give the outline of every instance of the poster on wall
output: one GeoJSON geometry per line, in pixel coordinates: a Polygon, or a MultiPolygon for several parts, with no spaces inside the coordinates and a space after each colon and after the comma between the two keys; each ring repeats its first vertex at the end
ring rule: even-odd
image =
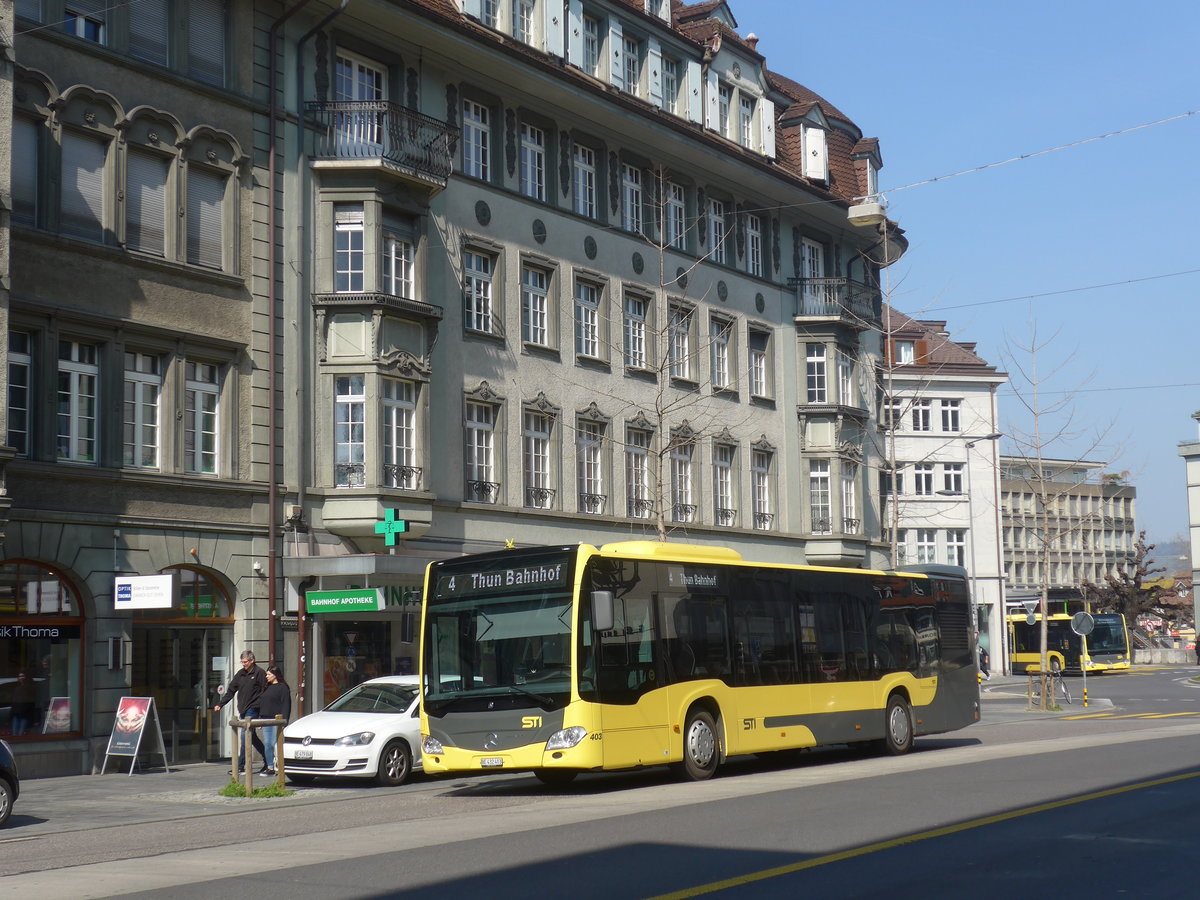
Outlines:
{"type": "Polygon", "coordinates": [[[71,701],[69,697],[51,697],[43,724],[43,734],[71,732],[71,722],[71,701]]]}
{"type": "Polygon", "coordinates": [[[128,775],[132,775],[137,761],[138,752],[147,728],[152,724],[157,738],[158,749],[162,756],[165,770],[170,773],[161,728],[153,698],[145,697],[121,697],[116,711],[114,724],[101,772],[104,775],[109,756],[127,756],[132,758],[128,775]]]}

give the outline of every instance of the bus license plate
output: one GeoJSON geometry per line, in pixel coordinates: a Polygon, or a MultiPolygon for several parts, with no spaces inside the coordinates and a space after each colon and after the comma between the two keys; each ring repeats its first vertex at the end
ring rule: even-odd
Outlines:
{"type": "Polygon", "coordinates": [[[503,758],[499,757],[489,757],[481,759],[481,767],[501,767],[505,764],[503,758]]]}
{"type": "Polygon", "coordinates": [[[313,759],[313,751],[310,749],[297,749],[295,753],[295,758],[300,759],[313,759]]]}

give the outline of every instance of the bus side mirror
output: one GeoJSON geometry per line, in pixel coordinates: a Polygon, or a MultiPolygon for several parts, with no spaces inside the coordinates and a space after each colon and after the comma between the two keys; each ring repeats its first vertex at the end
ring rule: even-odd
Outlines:
{"type": "Polygon", "coordinates": [[[610,631],[614,625],[614,595],[612,591],[593,591],[590,595],[591,602],[592,622],[593,632],[610,631]]]}

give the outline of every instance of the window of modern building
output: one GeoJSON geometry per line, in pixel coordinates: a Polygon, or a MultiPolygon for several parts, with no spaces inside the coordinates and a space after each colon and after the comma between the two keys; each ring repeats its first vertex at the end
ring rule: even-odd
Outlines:
{"type": "Polygon", "coordinates": [[[916,548],[917,556],[916,563],[921,564],[932,564],[936,562],[936,529],[916,529],[916,548]]]}
{"type": "Polygon", "coordinates": [[[957,495],[963,495],[963,472],[964,466],[960,463],[951,463],[949,464],[943,464],[943,490],[947,493],[957,495]]]}
{"type": "Polygon", "coordinates": [[[903,409],[904,401],[899,398],[884,398],[881,404],[880,417],[881,428],[887,431],[895,430],[901,427],[903,420],[903,409]]]}
{"type": "Polygon", "coordinates": [[[918,463],[914,465],[914,493],[918,496],[932,496],[934,493],[934,465],[931,463],[918,463]]]}
{"type": "Polygon", "coordinates": [[[63,8],[61,27],[66,33],[82,39],[103,45],[107,42],[108,32],[106,16],[110,6],[103,0],[67,0],[63,8]]]}
{"type": "Polygon", "coordinates": [[[155,354],[127,351],[124,355],[125,366],[124,383],[123,462],[125,466],[154,469],[159,467],[160,402],[162,389],[162,356],[155,354]]]}
{"type": "Polygon", "coordinates": [[[947,548],[947,561],[948,565],[966,566],[966,531],[962,529],[949,529],[946,534],[947,548]]]}
{"type": "Polygon", "coordinates": [[[940,401],[941,417],[941,427],[943,432],[958,432],[961,430],[960,421],[961,401],[954,399],[943,399],[940,401]]]}
{"type": "Polygon", "coordinates": [[[541,129],[522,122],[520,142],[520,192],[526,196],[540,201],[545,199],[545,132],[541,129]]]}
{"type": "Polygon", "coordinates": [[[57,456],[59,460],[93,464],[97,462],[97,395],[99,375],[98,348],[93,344],[67,340],[59,340],[57,382],[57,456]]]}
{"type": "Polygon", "coordinates": [[[78,736],[83,726],[84,716],[82,687],[84,623],[81,600],[64,572],[29,560],[8,560],[0,566],[0,632],[7,637],[0,644],[0,737],[9,740],[51,740],[78,736]]]}
{"type": "Polygon", "coordinates": [[[932,430],[931,419],[932,401],[928,399],[914,399],[911,403],[911,416],[912,430],[915,432],[928,432],[932,430]]]}

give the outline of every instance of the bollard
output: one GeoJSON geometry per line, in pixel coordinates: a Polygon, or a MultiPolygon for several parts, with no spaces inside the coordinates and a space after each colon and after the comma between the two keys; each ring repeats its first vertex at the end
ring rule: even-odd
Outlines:
{"type": "Polygon", "coordinates": [[[1086,708],[1088,707],[1088,696],[1086,684],[1082,690],[1083,703],[1083,707],[1086,708]]]}

